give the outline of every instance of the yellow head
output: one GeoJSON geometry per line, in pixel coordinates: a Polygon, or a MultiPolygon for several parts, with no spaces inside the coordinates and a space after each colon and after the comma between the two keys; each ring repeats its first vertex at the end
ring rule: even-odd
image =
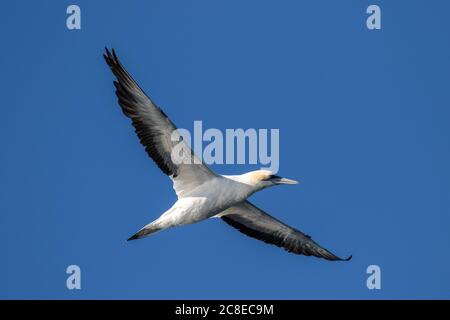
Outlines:
{"type": "Polygon", "coordinates": [[[297,184],[297,181],[281,177],[272,173],[271,171],[267,170],[257,170],[245,174],[245,180],[251,185],[257,188],[257,189],[261,189],[276,185],[285,184],[297,184]]]}

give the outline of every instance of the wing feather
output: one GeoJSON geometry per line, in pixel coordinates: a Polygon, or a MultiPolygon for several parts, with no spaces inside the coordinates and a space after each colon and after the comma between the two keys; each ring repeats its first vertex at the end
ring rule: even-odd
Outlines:
{"type": "Polygon", "coordinates": [[[177,128],[164,112],[148,97],[122,65],[117,56],[114,50],[110,51],[105,49],[104,58],[117,80],[113,82],[116,89],[116,94],[120,105],[124,114],[131,119],[133,125],[136,133],[147,154],[151,157],[163,173],[171,177],[174,183],[174,189],[180,198],[196,187],[215,176],[215,175],[203,162],[198,159],[187,144],[182,139],[176,130],[177,128]],[[172,160],[172,150],[178,143],[182,143],[184,152],[181,153],[181,159],[175,163],[172,160]]]}
{"type": "Polygon", "coordinates": [[[276,246],[281,247],[290,252],[307,256],[313,256],[334,261],[339,260],[343,260],[347,261],[351,259],[351,256],[345,259],[339,257],[319,245],[308,236],[302,232],[287,225],[266,213],[249,202],[250,201],[246,201],[238,205],[232,207],[217,215],[224,221],[231,226],[237,229],[246,235],[276,246]]]}

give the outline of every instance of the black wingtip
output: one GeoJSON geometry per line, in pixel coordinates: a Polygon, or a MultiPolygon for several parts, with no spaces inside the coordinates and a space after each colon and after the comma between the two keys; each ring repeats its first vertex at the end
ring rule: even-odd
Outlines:
{"type": "Polygon", "coordinates": [[[108,48],[106,46],[105,49],[104,47],[105,51],[105,53],[104,51],[103,56],[107,64],[111,67],[112,65],[112,61],[111,54],[108,48]]]}
{"type": "Polygon", "coordinates": [[[128,239],[126,240],[129,241],[135,240],[139,239],[139,235],[137,234],[135,234],[128,239]]]}
{"type": "Polygon", "coordinates": [[[111,48],[111,51],[106,45],[105,48],[104,47],[106,54],[111,55],[113,55],[115,53],[115,49],[113,48],[111,48]]]}
{"type": "Polygon", "coordinates": [[[105,50],[103,54],[104,58],[108,61],[106,62],[114,62],[118,60],[116,53],[114,48],[111,48],[111,50],[107,49],[109,48],[105,46],[104,50],[105,50]]]}
{"type": "Polygon", "coordinates": [[[352,255],[351,255],[347,258],[342,260],[345,261],[350,261],[352,259],[352,255]]]}
{"type": "Polygon", "coordinates": [[[111,54],[108,48],[105,46],[104,50],[105,50],[103,54],[104,57],[106,58],[110,58],[111,56],[111,54]]]}
{"type": "Polygon", "coordinates": [[[115,60],[118,60],[116,53],[114,48],[112,48],[112,54],[115,60]]]}

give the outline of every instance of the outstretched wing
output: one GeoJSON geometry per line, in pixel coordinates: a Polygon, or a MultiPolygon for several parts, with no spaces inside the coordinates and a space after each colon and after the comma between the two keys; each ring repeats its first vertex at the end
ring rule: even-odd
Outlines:
{"type": "Polygon", "coordinates": [[[124,114],[131,119],[136,132],[147,153],[164,173],[172,178],[177,196],[181,197],[185,194],[199,185],[215,176],[213,172],[196,157],[190,148],[181,138],[175,126],[165,113],[157,106],[149,98],[125,69],[120,62],[114,50],[110,51],[106,48],[104,56],[106,62],[117,79],[114,83],[119,104],[124,114]],[[172,161],[172,151],[177,144],[178,145],[177,152],[177,161],[172,161]]]}
{"type": "Polygon", "coordinates": [[[249,236],[265,242],[279,246],[290,252],[327,259],[328,260],[343,260],[347,261],[351,259],[351,255],[346,259],[342,259],[319,245],[311,239],[308,235],[285,224],[256,207],[248,201],[245,201],[224,211],[216,216],[221,218],[228,224],[249,236]]]}

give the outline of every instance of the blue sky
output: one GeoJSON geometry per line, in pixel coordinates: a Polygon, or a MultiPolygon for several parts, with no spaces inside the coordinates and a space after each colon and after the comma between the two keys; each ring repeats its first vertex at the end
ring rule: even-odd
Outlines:
{"type": "MultiPolygon", "coordinates": [[[[0,298],[126,298],[264,298],[284,299],[333,298],[450,298],[450,165],[450,44],[447,1],[236,1],[78,1],[10,1],[2,3],[0,18],[1,51],[0,184],[0,298]],[[152,237],[127,244],[126,238],[170,207],[176,199],[170,182],[146,155],[117,104],[110,73],[101,56],[104,45],[114,47],[130,72],[179,127],[192,128],[194,120],[202,120],[205,128],[280,128],[280,175],[301,180],[302,184],[268,189],[251,197],[255,204],[284,221],[304,231],[338,255],[354,254],[351,263],[336,263],[293,255],[240,234],[218,219],[162,232],[152,237]],[[382,31],[369,31],[365,25],[367,5],[375,3],[382,8],[382,31]],[[74,2],[82,8],[82,30],[66,30],[66,7],[74,2]],[[78,264],[82,271],[82,290],[70,292],[66,287],[66,266],[78,264]],[[374,263],[382,267],[382,290],[366,289],[366,267],[374,263]]],[[[215,165],[219,173],[241,173],[259,167],[247,165],[215,165]]]]}

